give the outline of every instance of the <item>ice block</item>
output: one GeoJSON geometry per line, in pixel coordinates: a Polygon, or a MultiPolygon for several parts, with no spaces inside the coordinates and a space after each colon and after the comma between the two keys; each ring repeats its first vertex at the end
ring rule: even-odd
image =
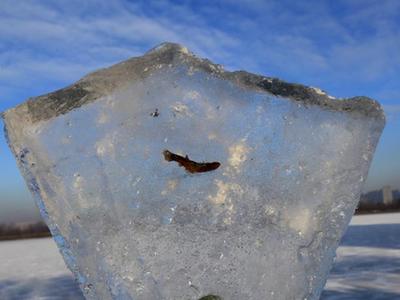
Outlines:
{"type": "Polygon", "coordinates": [[[165,43],[138,57],[92,73],[70,86],[46,95],[33,98],[3,114],[8,141],[26,181],[67,265],[75,275],[87,299],[184,300],[215,299],[233,300],[288,299],[318,299],[332,264],[336,249],[358,202],[374,151],[385,123],[384,113],[377,102],[365,97],[337,99],[318,89],[241,71],[229,72],[206,59],[198,58],[181,45],[165,43]]]}

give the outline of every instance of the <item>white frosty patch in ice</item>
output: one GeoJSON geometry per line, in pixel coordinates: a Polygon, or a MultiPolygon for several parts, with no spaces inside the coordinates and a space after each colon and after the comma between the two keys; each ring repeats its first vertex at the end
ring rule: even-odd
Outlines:
{"type": "Polygon", "coordinates": [[[99,140],[96,144],[96,151],[97,155],[101,157],[108,156],[113,156],[115,152],[114,145],[112,141],[112,137],[111,137],[107,135],[103,139],[99,140]]]}
{"type": "Polygon", "coordinates": [[[187,71],[187,75],[189,76],[193,76],[195,72],[195,68],[192,66],[190,66],[187,71]]]}
{"type": "Polygon", "coordinates": [[[87,180],[78,173],[73,174],[73,191],[78,200],[80,208],[88,208],[92,206],[94,201],[92,200],[95,200],[87,197],[88,196],[86,192],[87,186],[87,180]]]}
{"type": "Polygon", "coordinates": [[[104,124],[109,121],[109,117],[108,116],[105,112],[101,112],[98,117],[97,120],[97,124],[104,124]]]}
{"type": "Polygon", "coordinates": [[[193,100],[198,99],[201,97],[199,92],[194,90],[190,91],[186,94],[187,99],[188,98],[193,99],[193,100]]]}
{"type": "Polygon", "coordinates": [[[299,233],[299,235],[308,235],[310,228],[311,230],[313,225],[312,222],[312,215],[310,210],[306,208],[301,208],[293,211],[292,211],[285,216],[287,220],[290,227],[291,228],[295,231],[299,233]]]}
{"type": "Polygon", "coordinates": [[[214,133],[210,133],[208,136],[208,139],[211,140],[215,140],[217,137],[218,136],[214,133]]]}
{"type": "Polygon", "coordinates": [[[217,192],[215,196],[210,196],[208,197],[211,203],[218,205],[222,204],[226,204],[230,201],[229,198],[230,197],[229,193],[233,193],[236,195],[240,195],[242,194],[242,190],[239,184],[226,183],[220,180],[215,180],[215,183],[217,187],[217,192]]]}
{"type": "Polygon", "coordinates": [[[317,94],[322,95],[326,95],[326,93],[320,89],[315,87],[311,87],[317,94]]]}
{"type": "Polygon", "coordinates": [[[186,105],[182,103],[178,102],[172,106],[172,108],[173,112],[179,115],[189,117],[193,116],[193,114],[190,110],[190,108],[186,105]]]}
{"type": "Polygon", "coordinates": [[[226,183],[220,180],[214,180],[217,187],[217,193],[213,196],[209,195],[208,198],[211,203],[220,207],[222,207],[225,214],[223,221],[226,224],[232,224],[232,216],[234,212],[234,205],[231,199],[235,199],[238,197],[242,197],[243,193],[241,186],[235,183],[226,183]]]}
{"type": "Polygon", "coordinates": [[[229,156],[228,161],[230,166],[234,168],[237,172],[238,171],[242,164],[246,161],[248,153],[250,152],[250,148],[247,146],[246,141],[247,140],[243,139],[239,142],[229,147],[229,156]]]}
{"type": "Polygon", "coordinates": [[[311,87],[317,94],[326,96],[331,99],[336,99],[336,98],[330,95],[329,95],[324,91],[320,89],[315,87],[311,87]]]}
{"type": "Polygon", "coordinates": [[[189,48],[184,47],[180,47],[179,50],[181,53],[188,55],[192,54],[191,53],[188,49],[189,48]]]}
{"type": "Polygon", "coordinates": [[[170,179],[172,180],[168,180],[165,188],[161,193],[161,195],[165,195],[164,196],[174,191],[177,187],[179,183],[180,182],[176,179],[170,179]]]}

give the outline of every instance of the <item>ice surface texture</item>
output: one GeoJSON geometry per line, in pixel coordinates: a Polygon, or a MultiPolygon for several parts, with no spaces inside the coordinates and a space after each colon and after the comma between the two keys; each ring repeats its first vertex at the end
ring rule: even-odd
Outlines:
{"type": "Polygon", "coordinates": [[[142,56],[90,74],[73,85],[50,94],[31,99],[3,115],[10,145],[26,180],[68,266],[74,273],[88,299],[131,299],[140,300],[163,299],[199,299],[208,295],[214,295],[226,300],[237,299],[317,299],[323,287],[339,241],[353,213],[377,143],[385,122],[383,112],[377,103],[365,97],[342,100],[335,99],[320,90],[244,72],[226,72],[219,66],[196,57],[185,48],[175,44],[163,44],[142,56]],[[190,172],[189,168],[207,165],[210,170],[190,172]]]}

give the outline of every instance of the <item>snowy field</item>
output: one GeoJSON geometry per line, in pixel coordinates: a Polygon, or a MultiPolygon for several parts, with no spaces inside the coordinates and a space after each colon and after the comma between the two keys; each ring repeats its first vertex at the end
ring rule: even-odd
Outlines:
{"type": "MultiPolygon", "coordinates": [[[[400,299],[400,213],[388,214],[355,216],[337,252],[337,259],[321,299],[327,300],[352,299],[357,300],[400,299]]],[[[66,268],[60,255],[53,241],[48,238],[0,242],[0,300],[44,299],[48,300],[69,299],[84,299],[70,272],[66,268]]]]}
{"type": "Polygon", "coordinates": [[[400,300],[400,213],[395,213],[391,214],[365,215],[353,217],[350,227],[342,240],[341,245],[337,251],[337,258],[321,299],[338,300],[362,299],[369,300],[400,300]]]}

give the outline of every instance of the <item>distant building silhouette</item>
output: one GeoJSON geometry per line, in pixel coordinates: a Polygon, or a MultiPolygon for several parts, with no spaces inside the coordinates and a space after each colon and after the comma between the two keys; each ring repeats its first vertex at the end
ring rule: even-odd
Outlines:
{"type": "Polygon", "coordinates": [[[393,193],[393,199],[395,203],[400,204],[400,190],[394,190],[393,193]]]}
{"type": "Polygon", "coordinates": [[[392,190],[391,186],[385,186],[380,190],[375,190],[361,195],[361,200],[360,198],[361,203],[376,205],[380,204],[385,205],[390,205],[400,203],[400,191],[398,190],[392,190]]]}
{"type": "Polygon", "coordinates": [[[383,203],[383,198],[382,191],[380,190],[375,190],[361,195],[361,203],[376,204],[374,205],[378,204],[383,203]]]}
{"type": "Polygon", "coordinates": [[[383,198],[383,204],[387,205],[391,205],[393,202],[393,192],[391,186],[384,186],[382,190],[383,198]]]}

